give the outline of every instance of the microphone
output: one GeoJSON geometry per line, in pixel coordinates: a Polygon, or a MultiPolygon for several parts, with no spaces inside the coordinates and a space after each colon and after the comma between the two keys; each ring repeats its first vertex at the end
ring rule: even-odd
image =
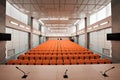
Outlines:
{"type": "Polygon", "coordinates": [[[18,67],[15,67],[23,73],[25,74],[21,77],[23,78],[26,78],[28,75],[27,76],[28,72],[27,74],[22,70],[18,67]]]}
{"type": "Polygon", "coordinates": [[[103,71],[105,72],[101,74],[105,77],[109,77],[108,76],[106,73],[111,70],[115,68],[114,66],[109,69],[105,71],[103,71]]]}
{"type": "Polygon", "coordinates": [[[68,78],[68,77],[67,73],[68,69],[66,69],[65,74],[64,73],[63,78],[68,78]]]}

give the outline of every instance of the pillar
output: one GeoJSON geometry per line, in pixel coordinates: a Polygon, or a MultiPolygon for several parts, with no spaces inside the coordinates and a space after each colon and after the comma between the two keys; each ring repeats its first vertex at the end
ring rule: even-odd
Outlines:
{"type": "Polygon", "coordinates": [[[29,17],[31,18],[30,21],[29,26],[30,24],[31,30],[29,34],[29,49],[33,48],[33,32],[32,34],[33,30],[33,17],[29,17]]]}
{"type": "MultiPolygon", "coordinates": [[[[0,0],[0,33],[5,33],[5,29],[6,27],[5,23],[6,19],[5,21],[6,13],[6,0],[0,0]]],[[[0,63],[1,63],[5,60],[6,54],[6,41],[0,41],[0,63]]]]}
{"type": "Polygon", "coordinates": [[[87,48],[88,50],[89,46],[89,38],[87,30],[87,17],[83,18],[85,19],[85,48],[87,48]]]}
{"type": "MultiPolygon", "coordinates": [[[[112,8],[112,33],[120,33],[120,0],[112,0],[111,4],[112,8]]],[[[120,62],[120,41],[112,41],[112,57],[113,61],[118,62],[120,62]]]]}
{"type": "Polygon", "coordinates": [[[76,26],[76,43],[79,44],[79,35],[77,35],[77,31],[78,29],[76,24],[75,28],[76,26]]]}

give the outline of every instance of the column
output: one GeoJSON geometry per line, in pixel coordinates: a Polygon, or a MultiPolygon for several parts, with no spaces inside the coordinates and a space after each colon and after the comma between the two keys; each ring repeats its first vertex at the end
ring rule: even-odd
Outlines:
{"type": "MultiPolygon", "coordinates": [[[[111,4],[112,8],[112,33],[120,33],[120,0],[112,0],[111,4]]],[[[112,41],[112,55],[113,61],[118,62],[120,62],[120,41],[112,41]]]]}
{"type": "Polygon", "coordinates": [[[33,48],[33,32],[32,34],[33,30],[33,17],[31,17],[30,22],[30,24],[29,24],[31,28],[31,30],[29,34],[29,49],[33,48]]]}
{"type": "Polygon", "coordinates": [[[76,24],[75,28],[76,26],[76,41],[78,45],[79,43],[79,34],[78,36],[77,31],[78,29],[76,24]]]}
{"type": "Polygon", "coordinates": [[[87,30],[87,17],[85,17],[85,48],[89,49],[87,48],[89,48],[89,43],[88,45],[89,42],[87,30]]]}
{"type": "Polygon", "coordinates": [[[41,36],[42,38],[41,33],[41,24],[39,24],[39,29],[40,33],[39,38],[39,44],[41,44],[41,36]]]}
{"type": "MultiPolygon", "coordinates": [[[[6,11],[6,0],[0,0],[0,33],[5,33],[5,29],[6,27],[5,23],[6,11]]],[[[0,63],[1,63],[5,60],[6,54],[6,41],[0,41],[0,63]]]]}

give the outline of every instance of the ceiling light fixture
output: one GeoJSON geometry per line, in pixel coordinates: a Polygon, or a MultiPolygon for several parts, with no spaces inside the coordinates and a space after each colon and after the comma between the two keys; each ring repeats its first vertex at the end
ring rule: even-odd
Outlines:
{"type": "Polygon", "coordinates": [[[40,18],[40,20],[69,20],[69,18],[40,18]]]}
{"type": "Polygon", "coordinates": [[[39,22],[43,25],[45,24],[39,19],[39,22]]]}
{"type": "Polygon", "coordinates": [[[81,20],[77,20],[74,24],[75,25],[81,20]]]}

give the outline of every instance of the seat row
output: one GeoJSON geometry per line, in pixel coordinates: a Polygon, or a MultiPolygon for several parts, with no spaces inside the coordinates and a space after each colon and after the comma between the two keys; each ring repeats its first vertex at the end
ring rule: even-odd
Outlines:
{"type": "Polygon", "coordinates": [[[34,53],[35,55],[35,53],[40,54],[92,54],[94,52],[90,51],[38,51],[40,52],[36,51],[28,51],[24,54],[30,54],[34,53]]]}
{"type": "Polygon", "coordinates": [[[29,59],[27,60],[33,59],[37,60],[38,59],[97,59],[101,57],[97,54],[81,55],[24,55],[22,54],[18,56],[18,59],[24,60],[25,59],[29,59]]]}
{"type": "Polygon", "coordinates": [[[93,52],[89,51],[86,51],[82,52],[77,52],[79,53],[75,52],[48,52],[44,53],[46,52],[41,53],[31,52],[27,52],[24,54],[29,55],[65,55],[63,54],[68,55],[70,55],[79,54],[77,55],[82,54],[93,54],[93,52]]]}
{"type": "Polygon", "coordinates": [[[86,60],[80,59],[69,59],[71,60],[66,59],[62,60],[63,59],[57,60],[23,60],[17,59],[19,60],[9,60],[7,63],[7,65],[71,65],[84,64],[107,64],[111,63],[109,59],[89,59],[91,60],[85,59],[86,60]]]}

